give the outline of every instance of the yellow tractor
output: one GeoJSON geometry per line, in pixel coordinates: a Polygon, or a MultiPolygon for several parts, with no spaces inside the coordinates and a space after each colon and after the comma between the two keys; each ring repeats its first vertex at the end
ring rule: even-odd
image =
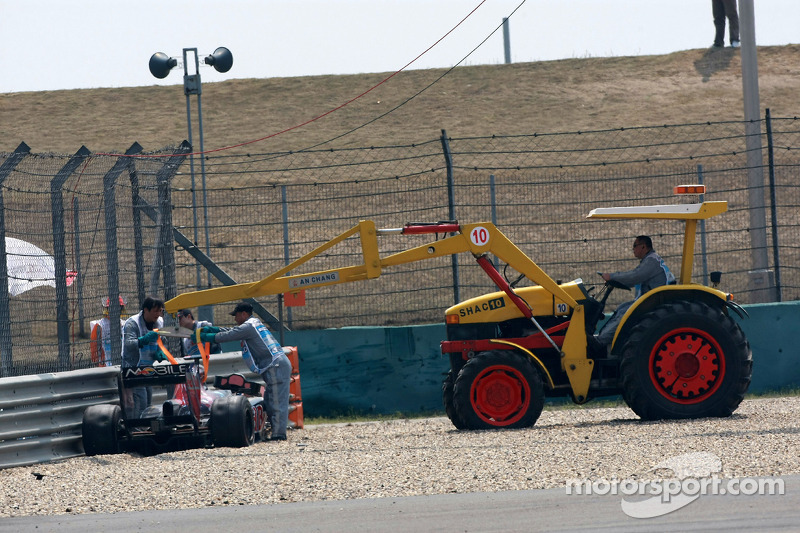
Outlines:
{"type": "Polygon", "coordinates": [[[396,229],[377,229],[372,221],[363,222],[260,281],[182,294],[166,303],[167,313],[186,308],[376,278],[389,267],[468,251],[500,290],[461,302],[445,311],[447,339],[441,343],[442,353],[449,357],[450,367],[442,386],[444,410],[458,429],[516,428],[532,426],[541,414],[545,397],[570,397],[578,404],[593,398],[621,394],[630,407],[643,419],[729,416],[741,402],[750,382],[752,359],[749,343],[729,312],[744,316],[744,311],[723,291],[690,282],[697,222],[727,211],[727,202],[705,202],[692,204],[594,209],[588,218],[685,220],[684,248],[677,284],[660,287],[640,296],[623,316],[609,351],[595,349],[591,337],[603,313],[608,296],[618,283],[608,282],[595,298],[580,279],[561,284],[553,280],[491,223],[459,224],[455,222],[407,225],[396,229]],[[285,275],[339,243],[356,235],[360,236],[363,264],[302,274],[285,275]],[[388,234],[449,236],[384,257],[379,254],[378,236],[388,234]],[[492,254],[522,275],[509,282],[494,266],[488,255],[492,254]],[[524,276],[534,285],[514,288],[524,276]]]}

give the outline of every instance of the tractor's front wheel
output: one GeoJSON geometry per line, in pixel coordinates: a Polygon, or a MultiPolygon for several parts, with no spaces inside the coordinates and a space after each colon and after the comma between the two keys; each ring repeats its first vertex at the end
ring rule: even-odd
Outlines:
{"type": "Polygon", "coordinates": [[[737,323],[720,309],[701,302],[676,301],[658,307],[644,317],[632,330],[623,348],[621,367],[623,398],[635,413],[645,420],[730,416],[740,403],[750,383],[752,371],[752,357],[749,345],[737,323]]]}
{"type": "Polygon", "coordinates": [[[521,355],[508,351],[481,352],[467,361],[455,379],[453,394],[453,403],[456,415],[467,429],[519,428],[532,426],[540,416],[544,403],[544,389],[540,375],[529,359],[521,355]]]}

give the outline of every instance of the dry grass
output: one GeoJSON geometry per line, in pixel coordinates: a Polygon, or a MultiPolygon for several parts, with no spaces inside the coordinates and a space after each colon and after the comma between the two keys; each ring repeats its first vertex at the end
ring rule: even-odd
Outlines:
{"type": "MultiPolygon", "coordinates": [[[[740,51],[699,49],[658,56],[574,59],[505,65],[458,67],[402,108],[336,142],[337,147],[414,142],[437,137],[441,128],[458,137],[484,135],[585,130],[669,123],[739,120],[743,117],[740,51]]],[[[83,144],[94,152],[123,151],[136,140],[148,151],[177,144],[186,137],[185,100],[181,86],[141,87],[0,94],[0,151],[12,151],[23,140],[36,152],[74,153],[83,144]]],[[[261,138],[302,123],[343,104],[384,79],[387,73],[340,76],[320,76],[237,80],[203,85],[205,149],[215,149],[261,138]]],[[[306,126],[246,147],[261,152],[303,148],[345,133],[392,109],[441,77],[445,69],[406,71],[348,106],[306,126]]],[[[800,75],[799,45],[760,48],[758,54],[761,107],[770,107],[774,116],[789,116],[797,113],[797,80],[800,75]]]]}

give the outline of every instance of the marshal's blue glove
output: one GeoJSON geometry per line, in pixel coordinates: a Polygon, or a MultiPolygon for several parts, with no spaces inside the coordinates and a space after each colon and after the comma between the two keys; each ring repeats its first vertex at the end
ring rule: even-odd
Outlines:
{"type": "Polygon", "coordinates": [[[221,328],[214,326],[206,326],[201,328],[201,335],[202,333],[206,333],[215,334],[221,332],[221,328]]]}
{"type": "Polygon", "coordinates": [[[157,332],[153,331],[148,331],[146,334],[138,338],[139,344],[140,347],[156,342],[158,338],[157,332]]]}
{"type": "Polygon", "coordinates": [[[216,333],[207,333],[204,331],[202,331],[200,337],[201,341],[205,343],[205,342],[214,343],[215,341],[216,333]]]}
{"type": "Polygon", "coordinates": [[[167,360],[166,354],[160,349],[159,348],[155,354],[155,360],[160,362],[163,361],[167,360]]]}

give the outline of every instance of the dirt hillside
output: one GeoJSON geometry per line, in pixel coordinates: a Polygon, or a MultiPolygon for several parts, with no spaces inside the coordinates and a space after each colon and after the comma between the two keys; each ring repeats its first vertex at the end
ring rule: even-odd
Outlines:
{"type": "MultiPolygon", "coordinates": [[[[402,73],[340,109],[301,128],[237,149],[262,152],[304,148],[337,137],[369,122],[411,99],[393,112],[333,142],[330,146],[365,146],[415,142],[436,138],[442,129],[456,137],[613,128],[670,123],[739,120],[743,118],[740,52],[729,48],[716,51],[698,49],[657,56],[573,59],[543,62],[411,71],[402,73]]],[[[122,151],[136,141],[149,151],[176,144],[187,137],[185,99],[181,86],[52,91],[0,94],[0,153],[14,150],[23,140],[35,152],[74,153],[82,144],[94,152],[122,151]]],[[[359,96],[392,73],[354,75],[234,80],[203,85],[203,114],[206,151],[266,137],[324,114],[359,96]]],[[[800,45],[759,48],[758,59],[761,109],[770,108],[773,116],[793,116],[800,113],[798,94],[800,87],[800,45]]]]}

